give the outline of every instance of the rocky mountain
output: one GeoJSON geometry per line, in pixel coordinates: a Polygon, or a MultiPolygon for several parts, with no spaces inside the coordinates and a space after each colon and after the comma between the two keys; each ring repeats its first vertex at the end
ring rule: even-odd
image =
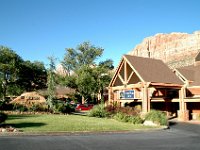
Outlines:
{"type": "Polygon", "coordinates": [[[66,76],[68,74],[66,69],[63,69],[65,68],[61,65],[63,64],[58,64],[56,67],[56,71],[55,69],[56,74],[63,76],[66,76]]]}
{"type": "Polygon", "coordinates": [[[129,54],[137,56],[153,58],[162,60],[171,68],[177,68],[194,64],[194,59],[197,54],[200,50],[200,31],[195,32],[191,34],[185,33],[178,33],[174,32],[169,34],[162,34],[164,33],[153,35],[155,36],[148,37],[143,40],[142,43],[138,44],[133,50],[129,52],[129,54]]]}

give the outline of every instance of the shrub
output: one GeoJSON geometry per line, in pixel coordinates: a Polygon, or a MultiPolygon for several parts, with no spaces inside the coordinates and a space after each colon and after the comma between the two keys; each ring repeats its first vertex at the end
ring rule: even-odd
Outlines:
{"type": "Polygon", "coordinates": [[[0,112],[0,125],[2,123],[7,119],[7,115],[4,113],[0,112]]]}
{"type": "Polygon", "coordinates": [[[9,103],[1,103],[0,101],[0,110],[13,110],[13,106],[14,108],[13,104],[9,103]]]}
{"type": "Polygon", "coordinates": [[[71,104],[65,103],[67,104],[63,103],[56,103],[54,106],[54,112],[57,113],[67,113],[68,114],[74,111],[75,109],[71,104]]]}
{"type": "Polygon", "coordinates": [[[141,111],[138,106],[132,107],[128,107],[130,106],[126,107],[115,106],[113,105],[114,106],[110,105],[105,108],[107,112],[109,112],[111,114],[115,114],[120,112],[124,114],[132,116],[139,115],[141,111]]]}
{"type": "Polygon", "coordinates": [[[75,111],[75,106],[71,104],[67,103],[66,105],[65,103],[65,113],[70,113],[75,111]]]}
{"type": "Polygon", "coordinates": [[[26,106],[19,104],[16,103],[16,105],[15,103],[13,109],[18,111],[23,112],[28,111],[28,108],[26,106]]]}
{"type": "Polygon", "coordinates": [[[105,109],[108,113],[113,114],[117,113],[116,112],[116,107],[112,105],[109,105],[105,107],[105,109]]]}
{"type": "Polygon", "coordinates": [[[93,117],[104,118],[109,116],[109,114],[106,110],[104,105],[102,104],[98,105],[97,105],[92,108],[94,109],[92,109],[88,112],[88,116],[93,117]]]}
{"type": "Polygon", "coordinates": [[[143,123],[143,121],[138,115],[130,116],[126,114],[120,112],[118,113],[114,116],[114,120],[115,119],[122,122],[128,122],[134,124],[139,124],[143,123]]]}
{"type": "Polygon", "coordinates": [[[0,110],[13,110],[13,104],[12,104],[7,101],[0,100],[0,110]]]}
{"type": "Polygon", "coordinates": [[[145,120],[149,120],[152,121],[157,124],[162,125],[167,125],[168,123],[167,117],[166,114],[160,111],[154,110],[152,110],[152,111],[148,113],[145,117],[145,120]]]}
{"type": "Polygon", "coordinates": [[[125,120],[126,116],[126,115],[120,112],[118,113],[115,115],[114,114],[114,119],[118,120],[119,121],[126,122],[126,118],[125,120]]]}
{"type": "Polygon", "coordinates": [[[143,122],[143,121],[140,116],[136,115],[137,116],[131,116],[129,117],[129,121],[127,121],[133,124],[142,124],[143,122]]]}
{"type": "Polygon", "coordinates": [[[0,100],[0,109],[3,109],[3,107],[5,103],[3,100],[0,100]]]}
{"type": "Polygon", "coordinates": [[[134,107],[119,107],[117,111],[120,112],[121,112],[127,115],[132,116],[138,115],[138,113],[135,109],[134,107]]]}
{"type": "Polygon", "coordinates": [[[43,112],[47,111],[48,107],[47,105],[43,104],[33,104],[29,109],[29,111],[38,112],[43,112]]]}

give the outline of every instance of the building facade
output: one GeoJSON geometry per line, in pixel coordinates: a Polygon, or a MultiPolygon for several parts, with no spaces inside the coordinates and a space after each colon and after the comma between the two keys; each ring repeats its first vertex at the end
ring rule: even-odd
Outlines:
{"type": "MultiPolygon", "coordinates": [[[[116,103],[122,106],[130,105],[133,106],[137,105],[141,105],[142,109],[142,113],[146,113],[153,109],[158,109],[166,112],[170,116],[178,117],[179,120],[184,121],[188,120],[194,111],[194,106],[188,103],[195,102],[200,105],[200,99],[197,98],[200,93],[199,91],[200,87],[199,80],[197,80],[199,73],[199,69],[196,69],[195,77],[195,81],[191,82],[189,78],[179,70],[175,68],[174,72],[164,63],[160,60],[153,59],[134,56],[128,55],[124,55],[121,60],[117,69],[110,83],[109,88],[109,104],[113,105],[116,103]],[[192,97],[188,97],[188,93],[193,93],[192,97]]],[[[200,108],[197,107],[195,112],[197,112],[200,108]]]]}

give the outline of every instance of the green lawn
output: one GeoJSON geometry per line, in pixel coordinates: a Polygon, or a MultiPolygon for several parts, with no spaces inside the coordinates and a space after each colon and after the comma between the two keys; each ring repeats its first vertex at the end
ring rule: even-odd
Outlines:
{"type": "Polygon", "coordinates": [[[6,124],[10,124],[18,129],[23,131],[26,132],[62,132],[62,131],[66,132],[87,131],[115,131],[132,130],[144,128],[143,129],[149,128],[150,127],[145,127],[141,125],[134,125],[132,124],[119,122],[115,120],[111,119],[105,119],[89,117],[85,116],[75,115],[50,115],[44,114],[46,115],[9,115],[8,119],[6,120],[6,124]]]}

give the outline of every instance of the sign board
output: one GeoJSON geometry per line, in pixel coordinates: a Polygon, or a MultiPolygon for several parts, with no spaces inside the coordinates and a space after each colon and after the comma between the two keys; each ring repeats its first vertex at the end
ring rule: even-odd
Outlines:
{"type": "Polygon", "coordinates": [[[133,90],[127,90],[125,91],[120,91],[120,99],[134,99],[135,97],[135,91],[133,90]]]}

